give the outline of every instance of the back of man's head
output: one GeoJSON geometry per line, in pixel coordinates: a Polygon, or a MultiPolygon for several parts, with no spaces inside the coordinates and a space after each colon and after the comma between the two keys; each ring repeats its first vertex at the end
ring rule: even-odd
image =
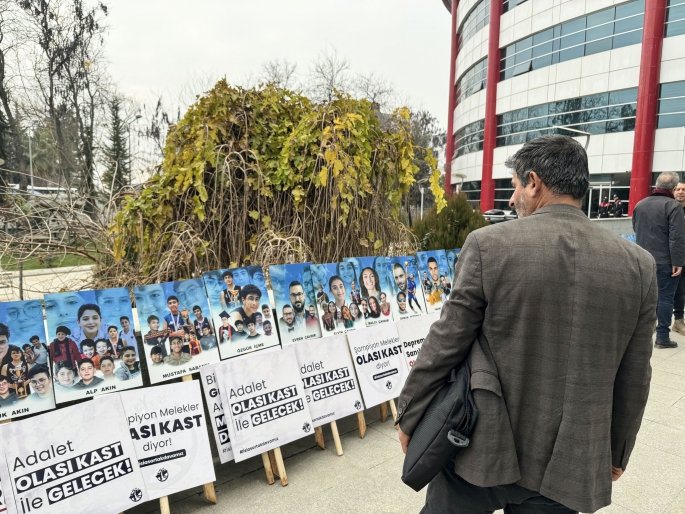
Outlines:
{"type": "Polygon", "coordinates": [[[657,178],[655,187],[658,189],[663,189],[671,191],[675,189],[678,184],[680,180],[679,175],[674,172],[662,172],[657,178]]]}
{"type": "Polygon", "coordinates": [[[525,143],[521,149],[506,160],[505,166],[513,170],[523,187],[527,185],[531,171],[536,172],[540,179],[552,194],[560,196],[570,196],[577,200],[583,198],[589,189],[589,171],[586,151],[583,146],[571,137],[558,135],[544,135],[525,143]]]}

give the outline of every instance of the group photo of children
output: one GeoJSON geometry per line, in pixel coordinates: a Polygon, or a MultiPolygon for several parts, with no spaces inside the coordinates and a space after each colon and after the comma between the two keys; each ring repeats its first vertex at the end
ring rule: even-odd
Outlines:
{"type": "Polygon", "coordinates": [[[170,371],[181,371],[192,364],[201,365],[219,361],[217,333],[214,324],[210,318],[210,310],[203,279],[197,279],[178,281],[134,287],[138,318],[151,382],[156,383],[169,378],[170,371]]]}
{"type": "Polygon", "coordinates": [[[271,310],[264,272],[261,266],[248,266],[248,267],[225,269],[204,273],[212,316],[217,330],[217,336],[221,357],[228,358],[243,352],[247,347],[254,348],[255,345],[264,343],[264,347],[278,344],[278,336],[271,310]]]}
{"type": "Polygon", "coordinates": [[[53,393],[52,375],[43,319],[42,304],[40,300],[26,300],[28,301],[6,302],[0,303],[0,413],[11,417],[13,412],[31,414],[54,408],[55,404],[53,393]]]}
{"type": "Polygon", "coordinates": [[[49,352],[52,363],[53,384],[57,403],[83,398],[109,386],[116,385],[117,390],[127,389],[143,385],[138,348],[134,332],[133,315],[129,290],[125,287],[105,290],[59,293],[45,295],[45,310],[48,333],[50,337],[49,352]]]}

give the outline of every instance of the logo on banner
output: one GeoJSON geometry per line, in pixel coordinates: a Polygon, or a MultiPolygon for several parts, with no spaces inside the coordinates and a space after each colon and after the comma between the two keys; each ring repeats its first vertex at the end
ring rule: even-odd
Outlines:
{"type": "Polygon", "coordinates": [[[391,381],[388,380],[386,383],[386,388],[390,390],[391,388],[392,390],[392,385],[391,381]]]}
{"type": "Polygon", "coordinates": [[[131,493],[129,497],[133,502],[137,502],[141,500],[143,496],[142,490],[138,488],[134,488],[131,493]]]}
{"type": "Polygon", "coordinates": [[[158,481],[162,482],[166,481],[169,477],[169,473],[168,472],[165,468],[161,468],[157,473],[156,475],[155,475],[158,480],[158,481]]]}
{"type": "Polygon", "coordinates": [[[362,406],[360,401],[358,400],[357,400],[354,405],[354,406],[357,410],[361,409],[362,406]]]}
{"type": "Polygon", "coordinates": [[[305,433],[308,433],[311,429],[311,427],[309,423],[305,422],[302,428],[305,433]]]}

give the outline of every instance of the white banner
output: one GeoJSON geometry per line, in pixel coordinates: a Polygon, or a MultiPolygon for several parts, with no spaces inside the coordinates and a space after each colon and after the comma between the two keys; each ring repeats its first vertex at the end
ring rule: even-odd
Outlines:
{"type": "Polygon", "coordinates": [[[139,464],[148,492],[149,499],[152,500],[194,487],[215,481],[215,474],[209,442],[199,382],[194,380],[187,382],[183,382],[120,393],[139,464]]]}
{"type": "Polygon", "coordinates": [[[94,512],[101,513],[119,513],[149,499],[128,428],[121,399],[116,395],[108,395],[98,401],[84,403],[0,427],[0,438],[13,444],[4,444],[2,448],[8,469],[2,478],[2,488],[6,495],[13,491],[17,511],[22,513],[51,514],[94,512]]]}
{"type": "Polygon", "coordinates": [[[231,422],[228,412],[224,411],[220,388],[217,382],[215,374],[215,367],[219,364],[211,364],[200,369],[203,389],[209,413],[212,428],[219,455],[221,464],[234,460],[231,441],[229,433],[229,425],[231,422]]]}
{"type": "Polygon", "coordinates": [[[440,318],[440,312],[435,312],[422,317],[418,320],[414,319],[409,319],[401,320],[396,323],[408,369],[411,370],[424,342],[426,336],[428,335],[431,325],[440,318]]]}
{"type": "MultiPolygon", "coordinates": [[[[382,403],[398,396],[405,382],[408,372],[406,362],[402,352],[402,347],[395,323],[388,323],[358,331],[348,335],[348,340],[366,409],[382,403]]],[[[416,324],[420,320],[411,320],[416,324]]]]}
{"type": "Polygon", "coordinates": [[[231,422],[229,426],[230,438],[232,442],[235,461],[239,462],[248,458],[289,443],[312,433],[313,428],[299,373],[296,355],[293,347],[285,347],[281,351],[273,352],[263,351],[238,359],[230,359],[222,362],[215,367],[215,373],[222,391],[222,396],[228,403],[231,414],[231,422]]]}
{"type": "Polygon", "coordinates": [[[346,337],[342,334],[321,340],[307,341],[294,345],[299,365],[305,393],[314,428],[319,426],[356,413],[362,410],[363,406],[358,385],[347,345],[346,337]]]}

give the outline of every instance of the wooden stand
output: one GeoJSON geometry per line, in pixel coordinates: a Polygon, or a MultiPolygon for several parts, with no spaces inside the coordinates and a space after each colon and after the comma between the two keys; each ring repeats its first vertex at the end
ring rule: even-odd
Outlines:
{"type": "Polygon", "coordinates": [[[343,455],[343,451],[338,430],[337,425],[335,421],[332,421],[330,425],[333,436],[336,452],[338,456],[342,456],[343,455]]]}
{"type": "Polygon", "coordinates": [[[270,452],[266,452],[261,454],[266,475],[268,484],[272,486],[275,482],[273,470],[271,463],[270,456],[270,452]]]}
{"type": "MultiPolygon", "coordinates": [[[[204,484],[204,495],[207,500],[215,504],[217,503],[216,495],[213,483],[204,484]]],[[[161,514],[170,514],[170,508],[169,503],[168,496],[164,496],[159,499],[160,506],[160,510],[161,514]]],[[[184,382],[193,381],[192,375],[186,375],[182,377],[182,381],[184,382]]]]}
{"type": "Polygon", "coordinates": [[[270,462],[270,467],[274,475],[280,478],[282,486],[288,486],[288,481],[280,447],[268,451],[268,459],[270,462]]]}
{"type": "Polygon", "coordinates": [[[321,426],[317,427],[315,427],[314,432],[315,430],[315,435],[314,433],[316,443],[321,449],[325,449],[325,444],[324,439],[323,430],[321,426]]]}
{"type": "Polygon", "coordinates": [[[359,412],[358,411],[357,416],[359,431],[360,438],[363,439],[365,435],[366,431],[366,426],[364,414],[363,412],[359,412]]]}
{"type": "Polygon", "coordinates": [[[380,418],[381,422],[385,422],[387,418],[388,414],[387,402],[383,402],[380,406],[380,418]]]}

